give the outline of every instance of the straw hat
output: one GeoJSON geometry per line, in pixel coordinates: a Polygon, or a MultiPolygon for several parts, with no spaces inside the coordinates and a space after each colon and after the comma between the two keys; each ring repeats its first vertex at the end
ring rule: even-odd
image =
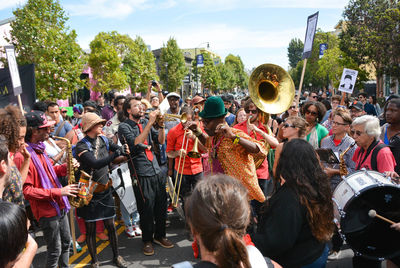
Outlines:
{"type": "Polygon", "coordinates": [[[104,125],[106,122],[106,120],[99,117],[96,113],[88,112],[82,116],[81,124],[82,122],[82,130],[85,134],[87,132],[96,125],[101,123],[102,124],[104,125]]]}

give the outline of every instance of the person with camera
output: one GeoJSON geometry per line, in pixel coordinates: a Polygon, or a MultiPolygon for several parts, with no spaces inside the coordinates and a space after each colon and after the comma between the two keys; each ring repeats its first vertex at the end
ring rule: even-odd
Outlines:
{"type": "Polygon", "coordinates": [[[85,113],[82,118],[82,126],[85,137],[76,144],[76,154],[78,159],[81,164],[80,169],[91,175],[90,182],[87,186],[89,190],[88,198],[92,197],[88,204],[77,209],[77,215],[84,219],[87,233],[86,237],[86,241],[90,255],[92,259],[92,267],[99,267],[96,251],[96,221],[103,220],[105,226],[108,231],[110,242],[114,256],[113,261],[117,267],[124,268],[128,266],[118,251],[118,241],[114,221],[115,213],[114,202],[112,194],[112,183],[109,177],[109,164],[114,161],[117,157],[122,156],[126,153],[129,153],[128,147],[123,148],[113,143],[106,137],[102,135],[102,129],[106,121],[94,113],[85,113]]]}

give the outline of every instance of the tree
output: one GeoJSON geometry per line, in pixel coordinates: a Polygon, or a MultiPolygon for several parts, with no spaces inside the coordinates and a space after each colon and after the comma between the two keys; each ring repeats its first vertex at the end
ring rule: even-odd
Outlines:
{"type": "Polygon", "coordinates": [[[219,63],[221,64],[217,65],[217,69],[219,73],[221,81],[220,84],[220,89],[224,91],[232,91],[234,88],[236,84],[235,80],[234,71],[231,65],[227,65],[223,63],[219,63]]]}
{"type": "Polygon", "coordinates": [[[122,36],[115,32],[107,33],[101,32],[91,41],[90,46],[91,52],[89,56],[89,64],[92,69],[93,79],[96,81],[92,88],[92,90],[105,93],[113,89],[118,90],[126,89],[128,85],[126,75],[122,69],[122,61],[121,57],[130,53],[125,51],[132,46],[133,41],[131,42],[126,36],[122,36]]]}
{"type": "Polygon", "coordinates": [[[245,71],[244,69],[244,65],[240,57],[241,56],[235,56],[231,54],[229,54],[225,59],[225,65],[230,66],[230,68],[232,68],[234,74],[235,80],[235,87],[240,87],[238,88],[244,89],[248,87],[248,79],[249,79],[248,75],[245,71]]]}
{"type": "Polygon", "coordinates": [[[53,100],[67,98],[74,91],[83,85],[79,78],[84,67],[85,57],[80,47],[76,42],[76,32],[70,29],[66,25],[68,18],[57,0],[29,0],[24,7],[14,10],[15,21],[11,22],[11,40],[7,40],[15,46],[17,56],[17,60],[19,64],[35,64],[35,74],[37,95],[39,99],[44,100],[48,99],[53,100]]]}
{"type": "MultiPolygon", "coordinates": [[[[211,56],[209,53],[206,52],[202,54],[203,56],[203,60],[204,66],[198,68],[198,74],[203,87],[213,91],[217,91],[219,88],[221,80],[220,74],[217,69],[211,56]]],[[[193,68],[197,68],[197,56],[196,59],[192,62],[193,68]]],[[[196,75],[193,79],[197,79],[196,75]]]]}
{"type": "Polygon", "coordinates": [[[298,62],[302,60],[302,55],[304,47],[304,46],[303,42],[299,39],[297,38],[295,38],[291,40],[288,47],[288,53],[289,65],[291,68],[295,68],[297,66],[298,62]]]}
{"type": "Polygon", "coordinates": [[[160,60],[159,64],[161,68],[160,69],[160,78],[165,88],[166,88],[171,92],[175,91],[182,85],[182,81],[187,72],[185,65],[185,62],[183,54],[180,48],[178,47],[177,42],[174,38],[170,38],[161,50],[160,60]]]}
{"type": "Polygon", "coordinates": [[[147,90],[147,86],[149,81],[154,80],[158,80],[156,69],[155,59],[153,54],[148,48],[144,41],[141,37],[137,36],[134,41],[135,49],[134,53],[127,55],[123,61],[124,68],[128,77],[128,81],[132,89],[143,92],[147,90]]]}
{"type": "Polygon", "coordinates": [[[376,0],[372,1],[364,0],[350,0],[344,11],[343,15],[344,19],[341,36],[340,48],[359,65],[371,65],[376,69],[377,85],[377,93],[380,97],[383,92],[383,75],[388,74],[400,79],[400,72],[399,68],[400,58],[400,35],[399,31],[400,15],[400,4],[396,1],[376,0]]]}

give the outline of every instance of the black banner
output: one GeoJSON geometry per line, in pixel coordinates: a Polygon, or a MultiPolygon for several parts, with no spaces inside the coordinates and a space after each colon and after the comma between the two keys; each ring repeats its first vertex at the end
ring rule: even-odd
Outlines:
{"type": "MultiPolygon", "coordinates": [[[[21,83],[22,89],[21,100],[25,111],[30,111],[36,99],[35,81],[34,64],[18,66],[21,83]]],[[[11,78],[8,68],[0,69],[0,108],[4,108],[6,106],[11,103],[18,105],[17,97],[13,95],[13,90],[11,78]]]]}

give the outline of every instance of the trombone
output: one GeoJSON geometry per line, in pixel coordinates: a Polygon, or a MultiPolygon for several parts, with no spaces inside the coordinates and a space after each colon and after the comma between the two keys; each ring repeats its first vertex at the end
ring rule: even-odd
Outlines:
{"type": "MultiPolygon", "coordinates": [[[[185,113],[180,114],[182,115],[170,114],[159,114],[157,117],[157,121],[161,120],[163,116],[165,119],[163,120],[168,121],[175,121],[175,119],[177,119],[181,121],[182,123],[186,123],[187,121],[187,114],[185,113]]],[[[145,112],[145,114],[149,114],[151,112],[145,112]]]]}

